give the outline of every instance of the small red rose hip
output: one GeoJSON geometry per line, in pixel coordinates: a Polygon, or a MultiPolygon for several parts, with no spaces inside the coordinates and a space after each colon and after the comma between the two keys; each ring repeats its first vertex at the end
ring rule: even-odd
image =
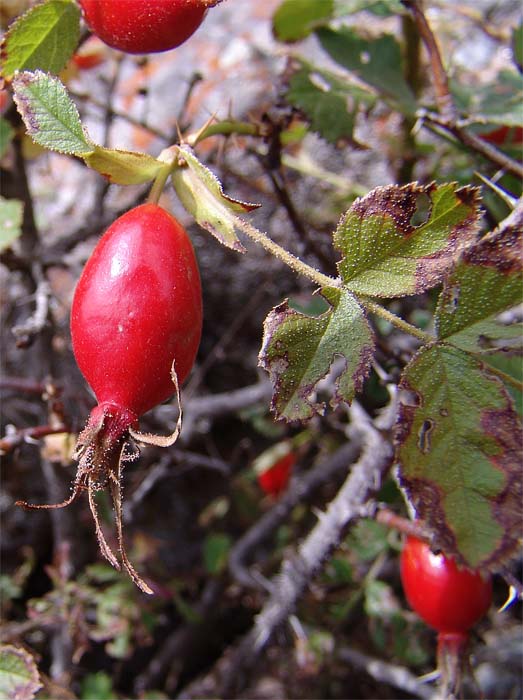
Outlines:
{"type": "Polygon", "coordinates": [[[79,0],[86,21],[92,31],[109,46],[127,53],[138,54],[161,52],[175,48],[187,40],[202,23],[207,9],[222,0],[79,0]]]}
{"type": "Polygon", "coordinates": [[[492,584],[490,576],[484,577],[478,572],[458,568],[455,562],[441,553],[433,553],[427,544],[413,537],[408,537],[401,555],[400,566],[401,578],[406,598],[410,605],[427,624],[443,635],[467,635],[469,629],[484,616],[490,606],[492,598],[492,584]]]}

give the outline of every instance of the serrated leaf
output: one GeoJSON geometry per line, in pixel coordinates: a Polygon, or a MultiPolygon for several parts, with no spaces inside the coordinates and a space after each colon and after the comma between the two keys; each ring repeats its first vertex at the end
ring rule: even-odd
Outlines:
{"type": "Polygon", "coordinates": [[[0,645],[0,696],[5,700],[32,700],[37,692],[42,686],[36,664],[33,658],[28,652],[23,649],[8,645],[0,645]]]}
{"type": "Polygon", "coordinates": [[[393,297],[417,294],[438,284],[455,264],[462,250],[476,234],[480,213],[478,189],[468,187],[458,188],[456,183],[421,186],[414,182],[404,186],[393,185],[376,188],[363,198],[357,199],[342,218],[334,235],[334,246],[343,253],[338,268],[346,286],[358,294],[382,297],[393,297]],[[424,222],[416,225],[415,220],[421,216],[424,222]]]}
{"type": "Polygon", "coordinates": [[[12,24],[4,38],[1,48],[2,66],[1,76],[9,81],[17,71],[41,69],[56,74],[62,70],[77,46],[80,34],[80,11],[76,3],[71,0],[45,0],[47,1],[36,5],[22,15],[12,24]]]}
{"type": "Polygon", "coordinates": [[[328,141],[335,144],[342,139],[352,140],[355,121],[359,100],[363,99],[368,104],[374,102],[375,98],[369,93],[365,93],[361,88],[341,81],[338,77],[327,71],[320,70],[302,64],[301,68],[291,77],[286,97],[290,104],[301,110],[309,120],[313,129],[328,141]]]}
{"type": "Polygon", "coordinates": [[[459,263],[453,273],[446,281],[438,303],[435,319],[438,336],[465,350],[476,352],[488,352],[510,346],[514,343],[501,341],[521,340],[522,328],[520,324],[505,325],[499,318],[500,313],[507,310],[523,301],[523,262],[521,256],[523,240],[523,215],[512,225],[494,231],[484,237],[476,244],[465,250],[459,263]]]}
{"type": "Polygon", "coordinates": [[[310,34],[318,24],[332,18],[334,11],[334,0],[284,0],[277,9],[273,17],[273,30],[276,38],[282,41],[293,42],[304,38],[310,34]]]}
{"type": "Polygon", "coordinates": [[[41,71],[23,72],[17,75],[13,81],[14,98],[25,125],[28,133],[35,142],[44,147],[61,153],[82,155],[91,152],[94,148],[83,129],[77,109],[60,80],[41,71]]]}
{"type": "Polygon", "coordinates": [[[21,235],[21,231],[23,216],[23,203],[18,200],[10,200],[0,197],[0,252],[10,247],[15,240],[21,235]]]}
{"type": "Polygon", "coordinates": [[[400,386],[408,393],[400,409],[397,436],[399,446],[397,455],[400,465],[400,480],[417,512],[436,534],[438,545],[461,564],[476,568],[497,569],[513,555],[521,535],[522,513],[522,454],[523,432],[511,399],[502,383],[476,358],[452,346],[434,345],[421,351],[405,369],[400,386]]]}
{"type": "Polygon", "coordinates": [[[95,145],[93,151],[82,156],[86,164],[97,171],[112,183],[123,185],[143,184],[154,179],[158,173],[166,164],[147,154],[107,148],[95,145]]]}
{"type": "Polygon", "coordinates": [[[6,152],[10,142],[12,141],[15,132],[9,122],[4,118],[0,116],[0,158],[2,158],[6,152]]]}
{"type": "Polygon", "coordinates": [[[199,225],[217,238],[222,244],[239,252],[244,252],[244,248],[236,236],[237,214],[251,211],[260,205],[242,202],[234,199],[224,194],[221,184],[211,171],[200,162],[188,146],[178,147],[178,154],[180,161],[180,166],[174,170],[172,177],[173,185],[181,202],[187,211],[192,215],[199,225]]]}
{"type": "Polygon", "coordinates": [[[290,308],[287,301],[274,308],[265,320],[263,341],[258,363],[269,372],[274,389],[271,407],[277,417],[289,420],[305,420],[324,410],[324,405],[316,402],[314,394],[320,381],[328,375],[336,358],[341,358],[344,366],[336,380],[334,396],[330,399],[332,407],[343,401],[350,402],[356,393],[360,390],[369,371],[374,351],[374,337],[362,308],[351,294],[344,290],[333,288],[323,288],[321,293],[332,307],[328,311],[316,317],[307,316],[290,308]]]}
{"type": "Polygon", "coordinates": [[[386,35],[370,40],[361,37],[354,29],[347,27],[336,29],[328,27],[321,27],[316,32],[321,45],[334,61],[374,88],[383,99],[391,100],[399,106],[403,112],[414,115],[416,108],[416,101],[414,96],[403,76],[402,67],[402,58],[400,46],[392,35],[386,35]]]}

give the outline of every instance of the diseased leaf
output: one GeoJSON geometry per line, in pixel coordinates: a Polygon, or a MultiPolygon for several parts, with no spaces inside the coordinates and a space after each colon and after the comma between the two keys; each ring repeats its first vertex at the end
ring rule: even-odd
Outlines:
{"type": "Polygon", "coordinates": [[[83,156],[85,163],[90,167],[96,170],[112,183],[123,185],[132,185],[145,183],[154,179],[160,170],[165,164],[153,157],[144,153],[126,151],[106,148],[99,146],[94,146],[94,150],[83,156]]]}
{"type": "Polygon", "coordinates": [[[80,34],[80,11],[78,5],[71,0],[47,0],[30,9],[13,23],[4,37],[1,48],[2,69],[1,76],[8,80],[12,79],[16,71],[32,70],[39,69],[57,74],[62,70],[73,53],[78,43],[80,34]]]}
{"type": "Polygon", "coordinates": [[[328,287],[320,291],[332,308],[317,317],[307,316],[291,309],[286,301],[273,309],[265,320],[263,342],[259,358],[259,364],[269,372],[274,389],[271,407],[277,417],[289,420],[305,420],[324,410],[324,404],[317,403],[314,395],[319,382],[328,375],[336,358],[341,358],[344,366],[335,383],[335,392],[331,400],[332,407],[343,401],[350,402],[356,393],[361,390],[364,381],[369,372],[374,350],[374,337],[362,308],[351,294],[344,290],[328,287]]]}
{"type": "Polygon", "coordinates": [[[414,114],[416,110],[416,101],[414,96],[403,76],[401,48],[395,38],[391,35],[386,35],[370,40],[361,37],[354,29],[347,27],[336,29],[328,27],[321,27],[316,32],[321,45],[334,61],[374,88],[383,99],[392,101],[408,114],[414,114]]]}
{"type": "Polygon", "coordinates": [[[398,452],[397,457],[400,464],[400,479],[419,516],[426,520],[437,536],[436,543],[461,564],[495,571],[515,553],[521,533],[523,493],[521,468],[522,458],[523,431],[511,399],[500,379],[488,372],[488,368],[476,358],[456,348],[437,344],[421,351],[405,369],[401,384],[407,395],[401,406],[397,429],[398,452]]]}
{"type": "Polygon", "coordinates": [[[278,40],[290,42],[296,41],[304,38],[310,34],[318,24],[331,18],[334,12],[334,0],[284,0],[278,7],[273,17],[273,30],[278,40]]]}
{"type": "Polygon", "coordinates": [[[213,173],[199,161],[188,146],[178,147],[180,166],[173,172],[172,179],[173,185],[184,207],[195,219],[200,226],[207,230],[219,240],[222,244],[239,252],[244,252],[244,248],[236,235],[236,214],[249,212],[260,205],[242,202],[234,199],[224,194],[220,183],[213,173]]]}
{"type": "Polygon", "coordinates": [[[435,319],[438,336],[465,350],[476,352],[486,352],[512,346],[515,340],[521,341],[522,328],[520,324],[507,325],[499,318],[499,314],[522,302],[523,282],[523,261],[521,256],[523,240],[523,213],[512,225],[494,231],[482,238],[479,242],[465,250],[459,264],[446,282],[438,303],[435,319]]]}
{"type": "Polygon", "coordinates": [[[478,189],[469,187],[458,188],[455,183],[440,185],[431,184],[424,186],[412,183],[401,187],[394,185],[376,188],[363,198],[357,199],[342,218],[334,235],[334,245],[343,253],[338,268],[346,286],[358,294],[382,297],[394,297],[420,293],[440,283],[456,263],[462,250],[475,236],[480,214],[478,189]],[[422,214],[423,223],[415,224],[422,214]],[[422,212],[428,206],[428,214],[422,212]]]}
{"type": "Polygon", "coordinates": [[[0,252],[10,247],[13,242],[21,235],[21,231],[23,216],[23,203],[18,200],[10,200],[0,197],[0,252]]]}
{"type": "Polygon", "coordinates": [[[353,130],[360,100],[364,100],[368,105],[376,100],[371,93],[367,93],[360,87],[341,81],[339,77],[327,71],[321,71],[303,64],[301,68],[291,77],[286,97],[289,102],[304,113],[310,122],[313,129],[328,141],[335,144],[342,139],[353,140],[353,130]]]}
{"type": "Polygon", "coordinates": [[[35,142],[44,147],[61,153],[82,155],[92,151],[94,146],[83,129],[77,109],[60,80],[41,71],[23,72],[17,75],[13,81],[14,98],[25,125],[28,133],[35,142]]]}
{"type": "Polygon", "coordinates": [[[26,650],[10,645],[0,645],[0,697],[6,700],[32,700],[37,692],[42,686],[36,664],[32,656],[26,650]]]}

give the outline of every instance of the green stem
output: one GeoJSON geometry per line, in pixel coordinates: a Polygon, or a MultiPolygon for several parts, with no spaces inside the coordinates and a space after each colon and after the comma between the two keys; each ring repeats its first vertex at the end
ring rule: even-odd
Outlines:
{"type": "Polygon", "coordinates": [[[154,181],[148,196],[147,201],[150,203],[157,204],[165,186],[167,180],[172,171],[172,164],[167,164],[161,168],[156,177],[154,181]]]}
{"type": "Polygon", "coordinates": [[[206,138],[216,135],[230,135],[235,134],[239,135],[260,136],[260,129],[258,125],[251,123],[232,120],[225,120],[223,121],[209,124],[194,134],[188,135],[185,139],[186,143],[193,147],[206,138]]]}
{"type": "Polygon", "coordinates": [[[384,319],[400,330],[417,338],[424,343],[430,343],[435,340],[434,336],[416,327],[392,313],[379,304],[369,299],[365,299],[359,298],[360,303],[370,312],[384,319]]]}
{"type": "MultiPolygon", "coordinates": [[[[287,265],[296,272],[310,279],[321,287],[342,287],[342,281],[338,278],[332,278],[311,267],[281,247],[249,223],[237,217],[236,222],[239,228],[249,237],[287,265]]],[[[400,318],[377,303],[369,299],[359,298],[360,303],[370,312],[383,318],[397,328],[417,338],[425,343],[433,342],[434,337],[400,318]]]]}
{"type": "Polygon", "coordinates": [[[237,226],[249,237],[296,272],[310,279],[322,287],[339,287],[342,281],[338,278],[333,278],[322,273],[308,265],[273,241],[265,234],[260,231],[252,225],[237,216],[236,221],[237,226]]]}

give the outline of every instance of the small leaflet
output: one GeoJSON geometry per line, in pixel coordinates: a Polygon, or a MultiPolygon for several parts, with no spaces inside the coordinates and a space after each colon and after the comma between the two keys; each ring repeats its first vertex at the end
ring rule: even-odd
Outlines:
{"type": "Polygon", "coordinates": [[[91,152],[94,147],[82,126],[77,108],[59,79],[38,70],[33,73],[27,71],[17,74],[13,81],[14,97],[15,102],[26,127],[27,132],[34,141],[45,148],[56,151],[60,153],[80,155],[91,152]]]}
{"type": "Polygon", "coordinates": [[[259,205],[239,201],[224,194],[221,184],[212,172],[199,161],[188,146],[178,147],[179,166],[173,171],[172,182],[179,198],[185,208],[194,218],[198,224],[218,239],[223,245],[239,252],[246,251],[236,235],[237,221],[237,214],[246,213],[258,207],[259,205]]]}
{"type": "Polygon", "coordinates": [[[319,316],[308,316],[292,309],[286,301],[273,309],[265,320],[263,341],[258,364],[268,371],[274,388],[271,407],[277,418],[282,418],[288,421],[309,419],[315,414],[322,414],[326,405],[317,401],[316,392],[320,381],[329,375],[337,358],[341,360],[342,368],[335,381],[330,403],[334,407],[342,401],[350,402],[356,393],[360,391],[369,372],[374,350],[374,336],[362,308],[351,294],[345,290],[330,287],[321,289],[321,294],[332,307],[319,316]]]}
{"type": "Polygon", "coordinates": [[[23,209],[23,202],[13,199],[10,200],[0,197],[0,252],[2,252],[11,246],[14,241],[21,235],[22,231],[23,209]]]}

